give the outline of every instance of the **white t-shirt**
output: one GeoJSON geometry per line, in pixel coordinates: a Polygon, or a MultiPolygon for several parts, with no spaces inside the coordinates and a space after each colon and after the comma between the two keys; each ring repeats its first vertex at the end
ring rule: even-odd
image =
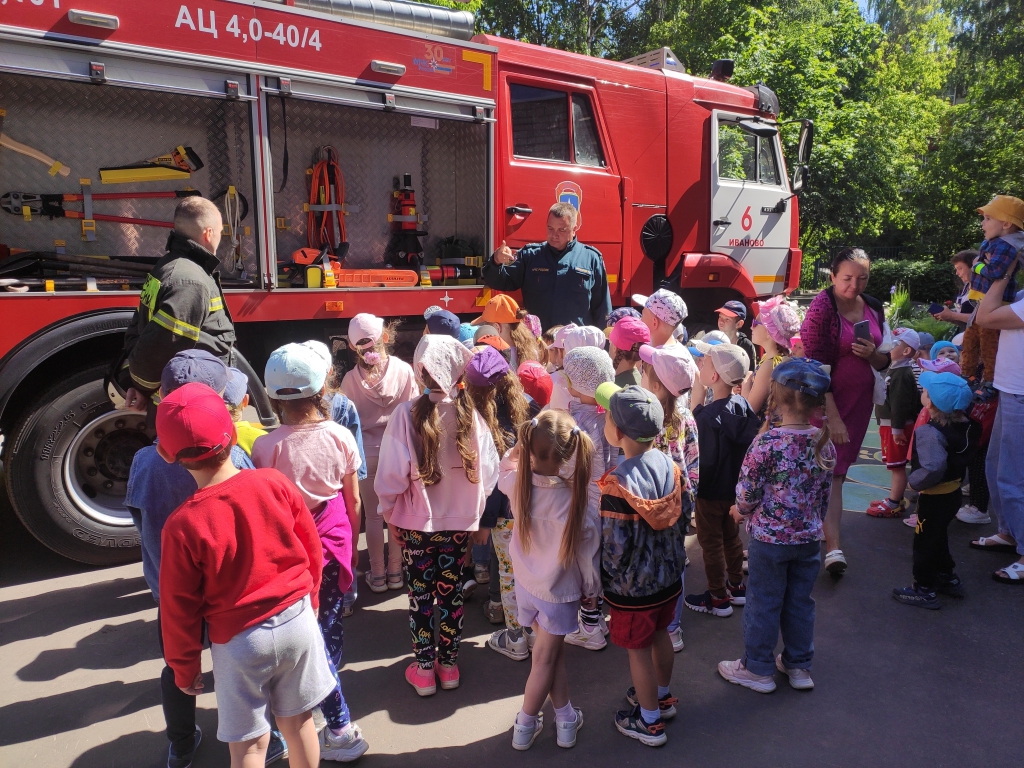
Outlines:
{"type": "MultiPolygon", "coordinates": [[[[1017,395],[1024,395],[1024,329],[1000,330],[995,366],[994,387],[999,391],[1017,395]]],[[[1024,300],[1018,295],[1018,300],[1010,306],[1017,316],[1024,320],[1024,300]]]]}

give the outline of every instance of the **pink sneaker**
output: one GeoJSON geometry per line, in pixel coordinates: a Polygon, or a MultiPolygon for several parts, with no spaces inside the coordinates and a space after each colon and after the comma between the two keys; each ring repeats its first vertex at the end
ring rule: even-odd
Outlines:
{"type": "Polygon", "coordinates": [[[460,679],[460,674],[457,664],[450,665],[450,667],[440,663],[436,663],[434,668],[442,689],[447,690],[451,690],[459,687],[460,679]]]}
{"type": "Polygon", "coordinates": [[[407,668],[405,672],[405,678],[409,684],[413,686],[419,696],[424,697],[432,695],[436,693],[436,685],[433,670],[425,670],[421,668],[417,662],[413,662],[407,668]]]}

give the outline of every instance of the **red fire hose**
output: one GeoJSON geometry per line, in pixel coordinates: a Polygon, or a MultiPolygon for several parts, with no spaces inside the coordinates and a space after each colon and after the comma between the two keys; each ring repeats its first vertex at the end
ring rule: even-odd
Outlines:
{"type": "Polygon", "coordinates": [[[320,250],[326,246],[332,255],[340,256],[339,251],[341,244],[347,242],[347,236],[344,218],[345,185],[344,177],[339,165],[337,150],[332,146],[323,146],[318,151],[319,160],[313,165],[310,187],[310,198],[307,216],[307,240],[309,247],[320,250]]]}

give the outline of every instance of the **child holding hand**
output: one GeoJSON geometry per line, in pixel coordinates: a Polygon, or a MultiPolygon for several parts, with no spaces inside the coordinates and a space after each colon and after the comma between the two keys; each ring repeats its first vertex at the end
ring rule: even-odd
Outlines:
{"type": "Polygon", "coordinates": [[[836,456],[827,425],[818,430],[809,423],[815,412],[824,406],[824,396],[830,385],[830,378],[816,361],[794,357],[773,369],[771,397],[782,418],[781,425],[760,433],[753,441],[742,464],[732,516],[737,523],[745,519],[751,539],[749,547],[749,572],[743,621],[745,652],[743,659],[719,662],[718,671],[727,681],[767,694],[777,688],[773,678],[776,668],[787,675],[794,690],[813,689],[811,675],[815,604],[810,594],[821,567],[820,541],[824,538],[822,521],[828,508],[836,456]],[[781,629],[784,653],[773,656],[781,629]]]}
{"type": "Polygon", "coordinates": [[[564,636],[577,629],[580,599],[596,597],[601,587],[596,559],[600,546],[600,522],[597,509],[587,504],[593,443],[566,413],[549,410],[520,426],[518,444],[500,463],[498,488],[509,497],[516,526],[508,549],[516,576],[515,588],[519,623],[534,627],[535,639],[531,672],[526,685],[523,706],[515,721],[512,746],[518,750],[528,750],[543,729],[542,705],[549,694],[555,711],[556,743],[563,748],[573,747],[583,722],[582,711],[571,705],[564,659],[564,636]]]}

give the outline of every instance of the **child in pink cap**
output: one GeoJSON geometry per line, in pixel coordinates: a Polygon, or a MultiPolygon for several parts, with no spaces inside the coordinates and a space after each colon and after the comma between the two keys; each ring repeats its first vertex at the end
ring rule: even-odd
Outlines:
{"type": "Polygon", "coordinates": [[[615,370],[615,384],[621,388],[640,384],[641,377],[639,368],[640,362],[639,350],[642,345],[651,343],[650,329],[639,317],[624,316],[610,329],[609,336],[611,346],[609,350],[615,370]]]}
{"type": "Polygon", "coordinates": [[[747,400],[751,407],[763,420],[766,416],[768,395],[770,390],[772,372],[776,366],[791,356],[793,338],[799,333],[801,320],[795,304],[786,300],[784,296],[779,295],[771,298],[761,304],[759,312],[752,325],[751,334],[753,343],[764,349],[764,354],[754,372],[748,374],[742,385],[741,394],[747,400]]]}

